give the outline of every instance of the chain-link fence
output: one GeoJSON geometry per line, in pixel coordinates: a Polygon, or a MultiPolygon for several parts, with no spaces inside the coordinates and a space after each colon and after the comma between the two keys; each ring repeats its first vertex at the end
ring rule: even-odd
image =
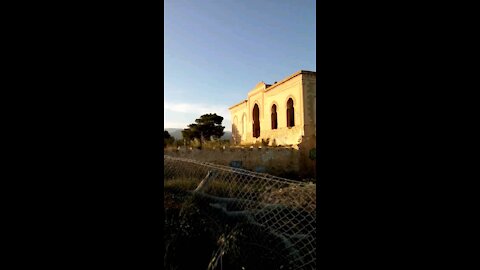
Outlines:
{"type": "Polygon", "coordinates": [[[300,182],[245,170],[187,159],[164,156],[164,186],[185,190],[202,205],[202,210],[214,214],[213,219],[237,228],[221,235],[218,240],[218,250],[211,260],[208,269],[223,269],[223,255],[234,250],[240,253],[239,258],[245,258],[250,250],[259,260],[269,257],[277,263],[278,269],[316,269],[316,184],[300,182]]]}

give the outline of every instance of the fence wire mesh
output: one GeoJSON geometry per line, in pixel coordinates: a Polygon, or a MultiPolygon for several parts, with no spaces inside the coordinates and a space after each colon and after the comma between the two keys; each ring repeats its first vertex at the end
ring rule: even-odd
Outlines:
{"type": "MultiPolygon", "coordinates": [[[[187,159],[171,157],[164,155],[164,186],[173,184],[208,202],[205,207],[212,209],[222,215],[224,221],[241,223],[249,227],[249,235],[242,238],[246,241],[262,241],[261,245],[267,246],[287,263],[280,268],[287,269],[316,269],[316,185],[253,172],[240,169],[187,159]]],[[[220,269],[221,259],[224,249],[219,249],[218,255],[212,259],[209,269],[220,269]]],[[[225,235],[222,241],[226,242],[231,235],[225,235]]]]}

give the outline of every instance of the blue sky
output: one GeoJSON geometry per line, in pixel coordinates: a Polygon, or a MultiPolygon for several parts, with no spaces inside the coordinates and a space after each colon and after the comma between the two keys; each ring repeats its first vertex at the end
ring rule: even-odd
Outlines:
{"type": "Polygon", "coordinates": [[[164,19],[164,128],[185,128],[203,113],[216,113],[224,117],[225,130],[232,130],[228,107],[246,99],[248,93],[258,82],[263,81],[270,84],[302,69],[316,71],[316,4],[314,0],[165,0],[164,19]]]}

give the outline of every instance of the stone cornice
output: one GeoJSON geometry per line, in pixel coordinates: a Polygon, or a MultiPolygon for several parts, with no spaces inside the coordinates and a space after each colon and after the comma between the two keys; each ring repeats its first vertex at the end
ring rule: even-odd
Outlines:
{"type": "MultiPolygon", "coordinates": [[[[300,70],[291,75],[272,85],[268,86],[268,88],[260,88],[261,84],[262,84],[266,86],[267,85],[263,82],[258,83],[254,89],[249,92],[248,92],[247,96],[249,97],[261,91],[265,92],[264,93],[269,91],[278,86],[294,78],[299,75],[304,74],[316,75],[316,72],[312,71],[302,70],[300,70]]],[[[247,100],[245,100],[232,106],[228,109],[230,110],[242,104],[247,102],[247,100]]]]}
{"type": "Polygon", "coordinates": [[[303,70],[300,70],[278,82],[265,89],[265,92],[267,92],[276,87],[294,78],[299,75],[304,74],[315,74],[316,76],[316,72],[303,70]]]}
{"type": "Polygon", "coordinates": [[[233,108],[243,104],[244,103],[248,102],[246,101],[248,100],[243,100],[245,101],[242,101],[230,107],[229,106],[229,110],[233,109],[233,108]]]}

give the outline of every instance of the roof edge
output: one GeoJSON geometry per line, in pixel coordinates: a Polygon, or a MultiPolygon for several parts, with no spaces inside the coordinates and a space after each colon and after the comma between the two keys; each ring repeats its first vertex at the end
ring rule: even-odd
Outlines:
{"type": "Polygon", "coordinates": [[[300,70],[286,77],[280,81],[276,83],[265,89],[265,93],[266,92],[280,85],[297,76],[303,74],[316,74],[316,72],[312,71],[304,70],[300,70]]]}
{"type": "Polygon", "coordinates": [[[247,102],[249,100],[244,100],[228,108],[229,110],[233,109],[233,108],[238,106],[242,104],[247,102]]]}
{"type": "MultiPolygon", "coordinates": [[[[316,74],[316,71],[300,70],[288,76],[276,83],[271,85],[264,83],[263,81],[257,84],[255,88],[249,92],[248,92],[247,96],[250,96],[262,90],[266,92],[280,85],[297,76],[303,74],[316,74]],[[264,89],[260,89],[262,88],[256,89],[256,88],[261,83],[265,84],[266,88],[264,89]]],[[[230,110],[242,104],[247,102],[249,100],[244,100],[228,108],[230,110]]]]}

